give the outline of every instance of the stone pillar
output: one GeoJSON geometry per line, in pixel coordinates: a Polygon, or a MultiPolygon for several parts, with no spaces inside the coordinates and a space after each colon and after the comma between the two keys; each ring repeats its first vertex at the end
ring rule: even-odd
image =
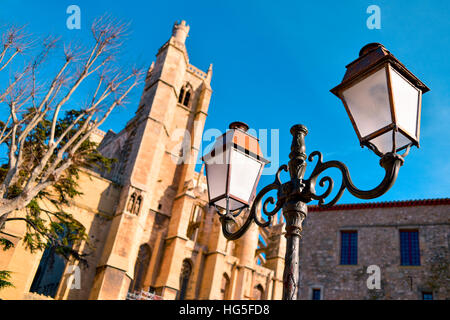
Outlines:
{"type": "Polygon", "coordinates": [[[240,268],[238,272],[237,281],[241,285],[236,288],[235,295],[235,299],[250,299],[252,295],[252,289],[254,265],[255,261],[255,253],[257,248],[258,242],[259,231],[258,226],[253,222],[246,232],[240,239],[236,240],[236,256],[239,260],[239,264],[240,268]]]}
{"type": "Polygon", "coordinates": [[[143,283],[143,288],[147,289],[148,291],[149,287],[154,286],[154,283],[156,278],[156,274],[158,270],[158,266],[160,258],[161,258],[163,247],[163,237],[164,231],[160,231],[157,236],[155,244],[152,253],[148,269],[146,273],[146,277],[143,283]]]}
{"type": "Polygon", "coordinates": [[[209,237],[208,250],[205,260],[203,276],[199,299],[218,299],[220,292],[222,277],[224,272],[224,268],[226,253],[225,251],[227,239],[223,236],[218,216],[214,216],[214,223],[209,237]]]}
{"type": "Polygon", "coordinates": [[[286,249],[286,239],[283,234],[283,230],[285,226],[284,223],[270,227],[266,253],[266,262],[264,266],[274,271],[272,283],[272,292],[271,299],[276,300],[282,300],[283,284],[284,261],[286,249]]]}

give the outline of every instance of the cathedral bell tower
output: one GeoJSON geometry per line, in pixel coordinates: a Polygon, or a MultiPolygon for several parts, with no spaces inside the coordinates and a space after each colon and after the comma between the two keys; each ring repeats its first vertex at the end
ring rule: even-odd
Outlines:
{"type": "Polygon", "coordinates": [[[113,169],[110,178],[122,186],[120,198],[114,215],[97,269],[92,290],[90,295],[90,299],[124,299],[134,277],[135,262],[141,245],[147,243],[151,248],[156,224],[164,217],[167,221],[167,227],[163,235],[167,247],[165,255],[169,256],[162,259],[162,270],[167,267],[167,272],[161,272],[156,282],[170,299],[176,291],[179,281],[171,278],[172,270],[178,277],[182,262],[169,255],[180,249],[186,236],[187,222],[192,206],[185,201],[191,196],[189,187],[193,182],[197,157],[212,91],[210,85],[212,74],[211,66],[206,73],[190,64],[185,44],[189,31],[189,27],[184,20],[174,24],[171,38],[158,50],[156,62],[149,68],[142,97],[135,115],[121,132],[107,136],[98,149],[104,154],[118,158],[118,163],[113,169]]]}

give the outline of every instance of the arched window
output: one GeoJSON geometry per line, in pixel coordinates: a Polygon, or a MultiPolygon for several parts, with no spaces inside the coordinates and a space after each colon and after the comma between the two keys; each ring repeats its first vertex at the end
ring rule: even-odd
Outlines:
{"type": "Polygon", "coordinates": [[[264,291],[263,287],[259,284],[255,286],[253,292],[253,300],[263,300],[264,298],[264,291]]]}
{"type": "MultiPolygon", "coordinates": [[[[57,253],[57,243],[62,241],[62,239],[68,237],[67,228],[63,227],[63,231],[57,231],[58,241],[54,243],[49,242],[46,247],[41,258],[38,268],[30,288],[30,292],[34,292],[40,294],[52,297],[56,296],[67,262],[62,255],[57,253]]],[[[72,246],[71,241],[68,246],[72,246]]]]}
{"type": "Polygon", "coordinates": [[[197,241],[200,225],[201,225],[203,209],[198,205],[195,205],[193,208],[190,219],[187,232],[187,237],[191,240],[195,242],[197,241]]]}
{"type": "Polygon", "coordinates": [[[230,284],[230,280],[227,274],[225,273],[224,273],[222,278],[221,291],[220,290],[221,296],[221,300],[224,300],[229,299],[228,294],[230,284]]]}
{"type": "Polygon", "coordinates": [[[191,106],[190,105],[190,101],[192,90],[192,88],[190,84],[186,84],[181,88],[180,92],[178,102],[179,103],[187,107],[191,106]]]}
{"type": "Polygon", "coordinates": [[[137,196],[136,192],[134,192],[130,197],[127,208],[127,210],[130,214],[131,213],[138,215],[139,214],[142,202],[142,196],[137,196]]]}
{"type": "Polygon", "coordinates": [[[151,256],[150,252],[150,248],[146,243],[140,246],[134,269],[134,277],[130,284],[129,291],[132,292],[142,290],[143,282],[144,281],[146,272],[148,268],[151,256]]]}
{"type": "Polygon", "coordinates": [[[137,215],[139,214],[141,206],[142,200],[142,196],[138,196],[137,201],[136,199],[136,203],[134,207],[133,213],[137,215]]]}
{"type": "Polygon", "coordinates": [[[179,300],[184,300],[186,295],[186,293],[188,286],[189,281],[192,271],[192,267],[190,261],[186,258],[183,262],[180,277],[180,289],[178,297],[179,300]]]}
{"type": "Polygon", "coordinates": [[[131,213],[132,213],[135,205],[136,199],[136,193],[133,193],[130,198],[128,204],[127,211],[131,213]]]}
{"type": "Polygon", "coordinates": [[[66,264],[66,260],[61,256],[56,254],[55,247],[49,245],[45,250],[43,254],[39,265],[31,286],[29,291],[48,296],[55,298],[66,264]]]}

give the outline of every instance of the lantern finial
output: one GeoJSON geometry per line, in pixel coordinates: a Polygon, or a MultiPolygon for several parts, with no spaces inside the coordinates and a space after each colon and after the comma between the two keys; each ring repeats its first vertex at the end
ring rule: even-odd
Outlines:
{"type": "Polygon", "coordinates": [[[249,128],[249,127],[246,123],[238,121],[234,121],[236,122],[232,122],[229,126],[229,129],[239,129],[245,132],[247,132],[249,128]]]}
{"type": "Polygon", "coordinates": [[[375,49],[377,49],[379,47],[386,48],[380,43],[370,43],[361,48],[361,49],[359,53],[359,57],[360,57],[375,49]]]}

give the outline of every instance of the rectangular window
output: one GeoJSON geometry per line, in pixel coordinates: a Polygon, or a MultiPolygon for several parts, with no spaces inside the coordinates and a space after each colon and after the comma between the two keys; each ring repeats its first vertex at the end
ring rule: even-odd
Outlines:
{"type": "Polygon", "coordinates": [[[401,260],[401,265],[408,266],[416,266],[420,265],[420,260],[419,241],[418,230],[400,230],[400,238],[401,260]]]}
{"type": "Polygon", "coordinates": [[[432,292],[422,292],[422,300],[433,300],[433,296],[432,292]]]}
{"type": "Polygon", "coordinates": [[[316,288],[315,287],[312,291],[312,300],[321,300],[321,290],[316,288]]]}
{"type": "Polygon", "coordinates": [[[357,263],[357,231],[341,231],[341,255],[340,264],[343,265],[356,265],[357,263]]]}

